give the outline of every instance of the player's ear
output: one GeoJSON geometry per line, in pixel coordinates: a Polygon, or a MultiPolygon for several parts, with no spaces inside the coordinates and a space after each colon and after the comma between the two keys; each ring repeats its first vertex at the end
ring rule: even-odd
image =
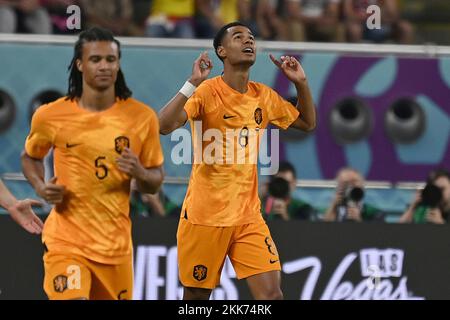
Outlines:
{"type": "Polygon", "coordinates": [[[226,58],[226,49],[222,46],[218,46],[217,50],[217,54],[223,59],[226,58]]]}
{"type": "Polygon", "coordinates": [[[82,63],[80,59],[77,59],[76,62],[76,66],[78,70],[78,71],[82,72],[82,63]]]}

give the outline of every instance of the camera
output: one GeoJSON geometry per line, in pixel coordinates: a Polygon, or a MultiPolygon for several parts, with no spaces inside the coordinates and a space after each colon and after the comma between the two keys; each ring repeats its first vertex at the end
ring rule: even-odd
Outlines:
{"type": "MultiPolygon", "coordinates": [[[[268,217],[269,216],[274,217],[273,212],[274,207],[276,203],[282,202],[286,202],[289,197],[290,193],[289,184],[286,180],[280,177],[274,177],[268,185],[268,196],[265,202],[265,207],[264,211],[268,217]]],[[[277,216],[279,215],[274,215],[277,216]]]]}
{"type": "Polygon", "coordinates": [[[348,187],[344,189],[343,196],[343,204],[346,205],[350,202],[357,203],[361,201],[364,197],[365,194],[363,189],[360,187],[355,187],[348,187]]]}
{"type": "Polygon", "coordinates": [[[268,186],[268,191],[269,195],[273,197],[273,198],[284,199],[288,198],[290,194],[290,189],[288,181],[287,182],[284,178],[278,177],[274,177],[270,182],[268,186]]]}
{"type": "Polygon", "coordinates": [[[437,208],[439,205],[443,197],[441,189],[435,185],[431,183],[427,183],[423,190],[421,194],[422,198],[421,204],[425,206],[433,208],[437,208]]]}
{"type": "Polygon", "coordinates": [[[351,204],[356,204],[362,201],[365,195],[364,191],[361,187],[353,186],[346,186],[343,188],[342,197],[342,201],[340,205],[338,206],[337,211],[337,221],[348,221],[347,216],[347,206],[351,204]]]}

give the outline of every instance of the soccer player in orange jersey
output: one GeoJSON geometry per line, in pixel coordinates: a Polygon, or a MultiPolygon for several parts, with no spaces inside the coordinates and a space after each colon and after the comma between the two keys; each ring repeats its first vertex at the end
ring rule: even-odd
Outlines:
{"type": "Polygon", "coordinates": [[[31,206],[35,205],[39,206],[42,204],[38,201],[29,199],[23,200],[18,200],[14,197],[1,180],[0,181],[0,206],[4,207],[9,213],[12,218],[21,226],[30,233],[35,234],[40,234],[42,231],[43,223],[39,217],[34,213],[31,206]]]}
{"type": "Polygon", "coordinates": [[[50,299],[132,299],[133,273],[131,227],[129,212],[130,180],[135,179],[139,190],[145,193],[156,193],[163,180],[163,157],[159,139],[159,125],[157,115],[150,107],[132,98],[120,67],[120,44],[109,31],[98,28],[93,28],[81,33],[74,49],[74,56],[70,66],[68,96],[41,107],[34,114],[22,157],[23,172],[39,196],[55,206],[45,222],[43,233],[45,278],[43,288],[50,299]],[[48,182],[44,181],[44,168],[42,160],[50,149],[54,147],[54,162],[55,176],[48,182]]]}
{"type": "MultiPolygon", "coordinates": [[[[204,161],[193,164],[190,181],[181,214],[177,235],[180,279],[184,287],[184,299],[209,299],[212,290],[220,283],[220,276],[226,256],[230,258],[239,279],[246,279],[252,294],[256,299],[279,299],[283,297],[280,287],[280,266],[279,257],[267,226],[262,218],[257,183],[257,164],[208,163],[204,161]]],[[[192,76],[175,97],[159,113],[161,134],[167,134],[181,126],[189,119],[193,133],[193,140],[210,129],[215,129],[225,134],[231,128],[241,133],[235,152],[249,147],[247,133],[251,131],[261,132],[271,123],[284,129],[291,127],[306,131],[314,130],[316,122],[315,109],[304,71],[298,61],[294,57],[283,56],[280,61],[270,56],[273,62],[297,88],[298,102],[296,108],[270,88],[260,83],[249,81],[249,72],[256,59],[255,39],[250,29],[238,21],[225,26],[219,31],[214,40],[215,51],[225,67],[222,75],[205,81],[213,65],[205,52],[194,63],[192,76]],[[201,121],[201,125],[196,126],[193,121],[201,121]]],[[[200,146],[194,142],[194,155],[199,147],[208,146],[204,141],[200,146]]]]}

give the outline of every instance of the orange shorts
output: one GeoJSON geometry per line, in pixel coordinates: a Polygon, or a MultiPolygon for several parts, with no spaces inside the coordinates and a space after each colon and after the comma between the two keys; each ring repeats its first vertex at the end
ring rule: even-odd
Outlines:
{"type": "Polygon", "coordinates": [[[228,227],[218,227],[198,225],[194,225],[182,217],[179,223],[177,235],[179,274],[180,280],[184,287],[189,287],[213,289],[220,284],[220,275],[227,255],[228,255],[239,280],[254,275],[270,271],[281,270],[277,249],[271,238],[270,232],[264,220],[251,224],[228,227]]]}
{"type": "Polygon", "coordinates": [[[44,289],[47,295],[50,300],[88,299],[97,300],[132,300],[133,278],[133,268],[132,257],[128,262],[117,265],[109,265],[98,263],[80,256],[71,254],[67,255],[63,254],[46,252],[44,255],[44,267],[45,271],[44,284],[44,289]]]}

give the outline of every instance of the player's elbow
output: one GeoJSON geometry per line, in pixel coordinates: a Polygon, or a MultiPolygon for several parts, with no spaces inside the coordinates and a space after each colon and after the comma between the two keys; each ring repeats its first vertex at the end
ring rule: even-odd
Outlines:
{"type": "Polygon", "coordinates": [[[157,194],[160,190],[163,182],[163,177],[161,177],[161,178],[155,181],[154,182],[153,184],[149,185],[147,189],[146,188],[145,193],[153,194],[157,194]]]}
{"type": "Polygon", "coordinates": [[[161,135],[167,135],[171,133],[180,127],[182,126],[177,123],[174,123],[176,124],[162,126],[161,124],[160,129],[160,131],[159,131],[161,135]]]}
{"type": "Polygon", "coordinates": [[[171,133],[174,129],[170,122],[166,121],[166,119],[160,113],[159,118],[159,124],[160,128],[159,129],[159,133],[162,135],[167,135],[171,133]]]}
{"type": "Polygon", "coordinates": [[[160,191],[161,187],[161,185],[157,186],[156,186],[149,188],[149,189],[147,193],[152,194],[152,195],[156,194],[160,191]]]}
{"type": "Polygon", "coordinates": [[[157,167],[159,168],[154,168],[152,169],[153,173],[153,176],[151,180],[144,184],[140,184],[138,181],[138,188],[140,192],[145,193],[154,194],[158,193],[163,183],[164,177],[164,171],[162,167],[157,167]]]}
{"type": "Polygon", "coordinates": [[[157,181],[153,181],[151,184],[147,184],[143,185],[138,183],[138,190],[140,193],[147,194],[154,194],[158,193],[160,189],[162,184],[162,179],[161,182],[157,181]]]}
{"type": "Polygon", "coordinates": [[[316,126],[316,122],[314,121],[310,123],[307,123],[307,124],[304,129],[307,132],[311,132],[315,130],[316,126]]]}
{"type": "Polygon", "coordinates": [[[162,135],[166,135],[170,134],[173,130],[170,129],[172,128],[168,128],[161,126],[159,132],[162,135]]]}

